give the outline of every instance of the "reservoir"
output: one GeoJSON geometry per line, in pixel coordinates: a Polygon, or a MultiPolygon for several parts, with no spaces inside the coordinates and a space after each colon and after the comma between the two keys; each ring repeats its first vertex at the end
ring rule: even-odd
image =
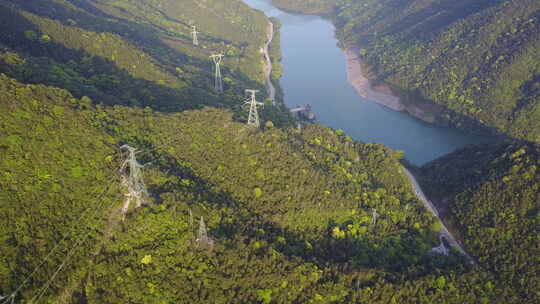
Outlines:
{"type": "Polygon", "coordinates": [[[285,104],[290,108],[306,103],[310,103],[319,123],[335,129],[343,129],[346,134],[359,141],[380,143],[397,150],[405,150],[405,158],[415,165],[421,165],[468,144],[477,144],[489,142],[488,138],[475,135],[470,135],[455,129],[431,125],[402,112],[397,112],[359,96],[347,79],[346,54],[337,46],[338,42],[334,36],[334,27],[331,22],[317,16],[291,14],[280,10],[272,6],[269,0],[243,0],[249,5],[264,12],[267,16],[279,19],[282,24],[280,32],[281,36],[282,62],[284,72],[280,82],[285,95],[285,104]]]}

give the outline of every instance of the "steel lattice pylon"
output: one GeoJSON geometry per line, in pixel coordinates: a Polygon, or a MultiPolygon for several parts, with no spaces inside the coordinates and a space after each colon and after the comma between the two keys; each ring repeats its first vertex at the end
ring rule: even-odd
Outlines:
{"type": "Polygon", "coordinates": [[[206,225],[205,225],[203,217],[201,216],[200,218],[198,236],[196,240],[197,244],[201,247],[209,248],[211,249],[212,248],[214,244],[214,240],[210,237],[208,235],[206,225]]]}
{"type": "Polygon", "coordinates": [[[219,92],[223,92],[222,76],[221,75],[220,69],[220,65],[224,56],[223,54],[214,54],[210,56],[211,57],[215,65],[215,89],[219,92]]]}
{"type": "Polygon", "coordinates": [[[192,25],[192,29],[191,33],[193,40],[193,45],[198,46],[199,44],[197,35],[199,32],[197,30],[195,25],[192,25]]]}
{"type": "Polygon", "coordinates": [[[378,216],[376,208],[372,208],[372,214],[371,221],[370,225],[372,226],[376,225],[376,221],[378,216]]]}
{"type": "Polygon", "coordinates": [[[247,124],[254,127],[259,128],[260,124],[258,112],[258,106],[263,106],[265,105],[261,102],[256,101],[256,93],[260,91],[256,90],[245,90],[245,92],[250,94],[250,96],[247,101],[246,100],[244,104],[248,104],[250,105],[250,109],[247,124]]]}
{"type": "Polygon", "coordinates": [[[149,196],[146,186],[143,179],[142,170],[145,167],[139,163],[136,159],[137,150],[129,145],[124,145],[119,149],[128,151],[128,157],[123,163],[120,169],[122,176],[122,183],[127,189],[126,200],[122,209],[122,214],[124,219],[130,204],[131,200],[135,200],[135,208],[139,208],[149,196]],[[130,172],[126,172],[128,168],[130,172]]]}

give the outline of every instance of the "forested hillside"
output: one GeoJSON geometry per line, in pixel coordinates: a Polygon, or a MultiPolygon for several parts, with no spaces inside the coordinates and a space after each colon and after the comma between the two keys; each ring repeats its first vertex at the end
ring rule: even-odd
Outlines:
{"type": "Polygon", "coordinates": [[[474,255],[480,265],[494,274],[501,280],[513,285],[519,293],[529,300],[538,302],[540,282],[538,275],[540,271],[537,252],[539,247],[540,207],[540,146],[533,144],[505,144],[497,146],[471,147],[449,155],[423,166],[424,180],[428,192],[442,208],[446,209],[447,218],[463,236],[467,250],[474,255]]]}
{"type": "MultiPolygon", "coordinates": [[[[433,177],[429,186],[433,195],[457,196],[455,208],[480,214],[492,207],[504,213],[472,218],[456,211],[455,218],[478,265],[472,265],[454,249],[446,256],[431,251],[440,244],[437,233],[441,226],[416,197],[401,164],[401,154],[379,144],[357,142],[341,131],[314,124],[297,129],[284,107],[267,104],[261,114],[263,127],[258,129],[245,125],[244,90],[247,86],[264,90],[259,46],[265,41],[267,20],[237,0],[144,0],[92,1],[66,0],[0,1],[0,303],[453,303],[538,303],[536,264],[524,258],[537,250],[538,198],[538,147],[533,145],[507,146],[480,153],[476,166],[456,162],[457,173],[433,162],[423,173],[433,177]],[[215,51],[227,52],[223,69],[225,89],[222,95],[213,89],[213,69],[208,56],[215,51]],[[451,173],[447,192],[440,192],[436,171],[451,173]],[[476,198],[477,187],[493,187],[499,197],[476,198]],[[190,24],[198,25],[200,47],[191,46],[190,24]],[[506,221],[504,234],[494,234],[489,220],[506,221]],[[457,177],[470,166],[474,171],[465,185],[457,177]],[[482,172],[491,184],[477,184],[478,174],[482,172]],[[133,191],[133,174],[142,190],[133,191]],[[488,209],[471,206],[476,200],[488,209]],[[131,155],[125,145],[137,149],[131,155]],[[125,201],[134,200],[125,211],[125,201]]],[[[278,40],[271,47],[272,58],[279,59],[278,40]]],[[[459,152],[448,160],[461,159],[459,152]]],[[[276,65],[274,78],[281,72],[276,65]]]]}
{"type": "Polygon", "coordinates": [[[16,301],[37,301],[108,303],[128,302],[221,303],[239,302],[286,303],[368,301],[372,303],[410,303],[421,301],[456,303],[469,299],[471,303],[498,298],[517,303],[522,299],[488,272],[470,268],[464,259],[454,252],[448,257],[430,253],[430,248],[437,245],[437,223],[414,196],[395,153],[381,145],[354,142],[341,132],[315,125],[301,131],[270,128],[259,132],[232,120],[232,112],[210,108],[166,115],[147,109],[95,106],[84,99],[76,99],[67,91],[47,86],[25,85],[2,75],[1,88],[1,132],[8,135],[1,140],[1,199],[0,294],[5,296],[16,290],[16,301]],[[143,174],[150,196],[147,204],[137,210],[132,207],[123,223],[119,211],[126,191],[117,173],[125,155],[117,148],[126,143],[139,149],[138,160],[145,165],[143,174]],[[201,244],[201,217],[211,242],[201,244]],[[380,216],[372,223],[373,207],[380,216]]]}
{"type": "Polygon", "coordinates": [[[67,89],[77,97],[86,96],[100,103],[111,105],[149,106],[162,111],[175,111],[195,108],[205,105],[231,108],[240,113],[245,88],[259,89],[264,100],[264,82],[261,56],[259,50],[266,40],[267,19],[237,0],[197,2],[189,0],[173,1],[169,0],[151,1],[136,0],[108,1],[51,1],[0,1],[0,71],[23,82],[47,84],[67,89]],[[222,72],[225,92],[220,94],[214,90],[214,65],[208,56],[220,52],[224,54],[222,72]],[[192,45],[191,24],[197,25],[199,46],[192,45]]]}
{"type": "Polygon", "coordinates": [[[288,1],[274,0],[279,6],[298,11],[330,15],[337,27],[337,35],[345,47],[358,46],[360,56],[374,81],[382,81],[392,86],[395,92],[412,99],[427,100],[444,106],[438,121],[474,131],[481,125],[514,137],[540,142],[540,2],[536,0],[439,0],[313,0],[309,1],[299,0],[288,1]]]}

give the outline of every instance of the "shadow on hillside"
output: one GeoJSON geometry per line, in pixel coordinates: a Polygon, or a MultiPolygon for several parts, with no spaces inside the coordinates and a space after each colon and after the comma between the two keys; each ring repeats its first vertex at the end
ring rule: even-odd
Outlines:
{"type": "MultiPolygon", "coordinates": [[[[175,34],[171,34],[167,29],[154,24],[150,26],[131,21],[127,19],[110,14],[99,8],[90,1],[80,0],[71,0],[79,9],[73,9],[61,4],[49,1],[37,0],[30,0],[22,3],[16,2],[18,6],[34,14],[56,20],[65,25],[71,25],[76,18],[75,25],[76,26],[86,30],[98,33],[112,33],[120,36],[133,42],[160,63],[160,68],[167,71],[172,74],[175,74],[175,67],[189,64],[197,67],[203,70],[211,70],[212,66],[209,58],[208,61],[186,55],[164,43],[163,38],[176,40],[180,37],[175,34]]],[[[222,43],[227,44],[232,42],[230,41],[201,35],[200,39],[215,43],[222,43]]],[[[234,73],[234,78],[243,81],[250,82],[251,80],[245,75],[234,73]]],[[[165,14],[162,16],[170,21],[179,23],[189,28],[189,25],[179,20],[170,17],[165,14]]],[[[185,41],[191,43],[191,37],[185,41]]],[[[225,71],[231,75],[233,71],[225,71]]]]}
{"type": "Polygon", "coordinates": [[[173,192],[180,190],[193,193],[192,202],[187,201],[188,197],[178,198],[191,204],[195,202],[206,202],[221,207],[235,209],[240,208],[241,204],[228,193],[222,191],[216,192],[214,189],[215,187],[197,175],[192,169],[181,163],[175,158],[164,152],[156,152],[155,150],[150,154],[152,159],[157,160],[151,166],[167,173],[167,175],[190,181],[189,184],[185,184],[172,182],[168,182],[160,186],[149,186],[149,190],[154,196],[156,203],[162,203],[160,195],[164,193],[173,192]]]}
{"type": "MultiPolygon", "coordinates": [[[[116,28],[123,23],[130,25],[124,27],[128,28],[134,36],[145,32],[151,33],[150,37],[153,43],[161,43],[160,33],[154,29],[144,27],[139,24],[120,17],[109,14],[93,5],[85,0],[71,0],[79,7],[97,16],[101,16],[105,18],[117,21],[121,23],[112,23],[105,20],[99,19],[89,14],[84,14],[85,19],[86,17],[91,22],[85,22],[85,28],[94,31],[96,30],[101,31],[109,31],[113,30],[116,34],[121,35],[125,33],[124,29],[121,30],[116,28]],[[106,26],[102,26],[98,28],[93,25],[99,22],[105,22],[106,26]]],[[[191,25],[179,19],[171,17],[166,13],[156,8],[162,15],[161,17],[168,21],[181,24],[189,29],[191,25]]],[[[203,35],[205,36],[201,36],[202,40],[218,43],[232,43],[232,41],[217,38],[203,35]]],[[[59,9],[63,9],[67,16],[75,11],[70,10],[68,11],[65,6],[55,6],[59,9]]],[[[169,31],[161,27],[160,29],[165,32],[169,31]]],[[[141,43],[146,40],[140,39],[141,43]]],[[[49,17],[54,19],[54,15],[49,17]]]]}
{"type": "MultiPolygon", "coordinates": [[[[89,96],[96,103],[107,105],[148,106],[158,111],[174,112],[210,106],[233,108],[237,107],[243,96],[243,89],[225,84],[225,92],[219,96],[213,89],[213,72],[211,62],[188,57],[165,45],[152,30],[139,31],[131,29],[123,35],[144,35],[134,39],[145,39],[159,48],[180,59],[172,65],[160,56],[155,57],[161,67],[172,75],[176,73],[170,70],[187,62],[192,65],[202,68],[181,80],[186,84],[180,88],[171,88],[158,82],[134,77],[127,71],[118,67],[110,59],[92,55],[80,49],[70,49],[61,44],[28,38],[28,31],[32,31],[39,36],[40,30],[17,11],[0,5],[0,32],[2,44],[11,49],[32,55],[23,66],[4,65],[0,66],[0,71],[23,83],[51,85],[69,90],[76,97],[89,96]]],[[[246,86],[258,88],[261,85],[249,79],[246,75],[223,68],[222,73],[238,80],[246,86]]],[[[115,23],[115,29],[120,30],[127,26],[115,23]]],[[[67,8],[59,5],[58,10],[67,8]]]]}
{"type": "MultiPolygon", "coordinates": [[[[425,190],[428,195],[437,201],[444,200],[453,200],[455,196],[465,189],[471,190],[481,185],[485,184],[488,180],[502,178],[515,164],[511,162],[498,161],[503,154],[508,153],[508,147],[512,146],[508,143],[503,143],[479,146],[479,148],[464,147],[455,152],[430,162],[415,170],[418,175],[418,181],[425,190]],[[490,171],[494,172],[498,171],[500,176],[494,176],[490,171]],[[487,168],[493,168],[488,171],[487,168]]],[[[527,145],[529,150],[534,150],[535,143],[520,141],[518,145],[527,145]]]]}
{"type": "MultiPolygon", "coordinates": [[[[414,266],[422,266],[425,272],[420,271],[416,275],[420,276],[425,275],[435,267],[440,270],[449,269],[455,270],[456,265],[466,265],[466,260],[455,252],[449,257],[438,256],[429,253],[429,246],[413,236],[403,239],[396,237],[389,237],[383,240],[369,240],[361,238],[352,238],[348,237],[338,238],[333,237],[330,232],[337,224],[331,222],[325,231],[316,230],[310,231],[294,232],[268,220],[286,211],[275,208],[256,209],[257,205],[239,201],[230,194],[222,191],[216,192],[216,187],[199,176],[190,168],[186,167],[167,152],[153,154],[152,159],[159,159],[155,166],[173,176],[194,181],[194,186],[188,186],[190,191],[196,194],[190,204],[195,211],[199,202],[212,204],[233,214],[235,219],[233,222],[224,221],[223,216],[220,224],[208,232],[218,243],[228,243],[232,240],[241,240],[247,245],[258,240],[262,240],[268,243],[270,247],[287,257],[301,260],[307,263],[317,264],[322,269],[333,267],[345,272],[359,271],[366,268],[374,268],[391,272],[403,272],[414,266]]],[[[177,191],[187,186],[176,183],[169,183],[149,190],[157,194],[177,191]]],[[[268,254],[266,250],[254,250],[254,254],[268,254]]],[[[372,232],[376,227],[369,227],[367,233],[372,232]]],[[[182,197],[181,200],[188,201],[189,197],[182,197]]],[[[196,216],[205,210],[194,212],[196,216]]],[[[350,223],[344,223],[339,227],[343,227],[350,223]]]]}
{"type": "MultiPolygon", "coordinates": [[[[330,223],[325,231],[305,231],[299,233],[278,227],[275,223],[263,222],[262,227],[266,233],[263,239],[271,243],[273,247],[286,256],[299,258],[306,262],[316,264],[322,267],[332,265],[337,265],[345,270],[352,271],[368,268],[374,268],[391,272],[402,272],[415,265],[423,265],[428,267],[436,265],[441,269],[448,267],[454,267],[458,264],[465,264],[466,260],[454,252],[451,256],[447,257],[431,254],[425,244],[412,237],[403,240],[398,237],[388,237],[383,240],[371,240],[359,237],[343,237],[337,238],[331,235],[332,228],[336,226],[343,227],[350,223],[339,225],[330,223]],[[280,236],[286,241],[278,242],[274,241],[280,236]]],[[[247,237],[261,239],[261,235],[254,232],[246,232],[247,237]]],[[[373,233],[377,226],[368,228],[367,234],[373,233]]]]}

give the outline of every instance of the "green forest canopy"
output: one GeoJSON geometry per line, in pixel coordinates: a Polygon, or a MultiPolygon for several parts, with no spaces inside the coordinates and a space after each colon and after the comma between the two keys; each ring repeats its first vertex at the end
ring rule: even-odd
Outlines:
{"type": "Polygon", "coordinates": [[[343,46],[360,48],[360,54],[374,81],[383,81],[410,98],[427,100],[444,106],[446,110],[439,114],[439,121],[473,131],[482,126],[510,136],[540,143],[540,2],[533,0],[442,0],[331,0],[289,1],[273,0],[280,6],[292,10],[330,15],[337,27],[337,35],[343,46]]]}
{"type": "MultiPolygon", "coordinates": [[[[262,116],[278,125],[255,131],[241,123],[243,110],[239,106],[245,85],[261,85],[259,58],[248,54],[257,45],[243,44],[243,34],[264,37],[265,17],[237,1],[96,1],[5,1],[0,7],[0,241],[0,296],[6,296],[17,289],[16,301],[40,300],[61,303],[75,302],[104,303],[233,303],[340,303],[345,302],[400,303],[436,302],[441,303],[537,303],[538,298],[534,264],[523,257],[533,256],[537,233],[531,224],[538,222],[537,175],[538,148],[533,145],[493,149],[493,158],[480,158],[481,170],[493,178],[488,185],[474,179],[462,186],[452,176],[448,195],[457,195],[455,217],[465,238],[466,248],[479,263],[473,267],[455,251],[448,257],[431,254],[430,249],[439,243],[435,232],[439,226],[414,195],[400,163],[400,154],[382,145],[356,142],[341,132],[315,124],[304,129],[279,128],[292,123],[282,107],[266,109],[262,116]],[[212,92],[212,74],[205,53],[194,51],[183,30],[192,20],[199,24],[203,40],[214,46],[227,39],[226,45],[243,46],[246,53],[226,67],[230,77],[223,96],[212,92]],[[145,164],[144,177],[152,202],[138,209],[132,209],[123,223],[119,212],[126,190],[117,171],[126,156],[118,148],[126,143],[141,150],[137,159],[145,164]],[[494,198],[509,196],[501,182],[526,197],[514,221],[505,226],[505,234],[493,235],[493,227],[457,211],[464,206],[480,214],[482,207],[473,208],[475,201],[502,211],[501,218],[509,216],[503,201],[484,199],[474,192],[477,187],[491,189],[494,198]],[[198,222],[202,216],[214,245],[203,247],[198,240],[198,222]],[[221,9],[210,19],[203,13],[206,5],[221,9]],[[373,207],[380,216],[375,225],[370,224],[373,207]],[[509,232],[518,239],[528,238],[520,244],[507,237],[509,232]],[[518,169],[506,165],[519,160],[518,169]],[[515,178],[526,173],[527,179],[515,178]]],[[[423,174],[438,176],[448,168],[426,167],[423,174]]],[[[472,154],[461,152],[452,156],[458,163],[472,154]]],[[[433,179],[432,194],[438,195],[437,179],[433,179]]],[[[466,164],[455,176],[468,173],[466,164]]]]}
{"type": "MultiPolygon", "coordinates": [[[[253,88],[265,93],[261,55],[258,48],[263,45],[266,35],[267,21],[263,14],[248,8],[245,4],[237,1],[210,1],[206,4],[215,8],[211,15],[205,6],[195,1],[143,1],[139,0],[105,1],[41,1],[4,1],[0,6],[0,71],[23,82],[47,84],[67,89],[79,98],[85,96],[104,104],[119,104],[133,106],[149,106],[160,111],[176,111],[196,108],[206,105],[230,108],[240,113],[245,88],[253,88]],[[214,91],[214,66],[209,56],[219,51],[226,55],[222,67],[225,92],[221,95],[214,91]],[[189,32],[192,24],[198,24],[200,47],[193,46],[189,32]]],[[[279,106],[277,110],[283,114],[284,108],[279,106]]]]}

